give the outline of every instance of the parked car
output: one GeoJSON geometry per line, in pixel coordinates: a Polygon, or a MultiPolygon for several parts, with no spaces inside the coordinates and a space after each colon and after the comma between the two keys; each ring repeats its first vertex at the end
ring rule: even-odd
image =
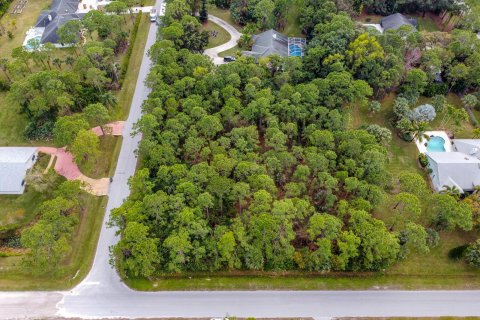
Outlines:
{"type": "Polygon", "coordinates": [[[231,62],[236,61],[236,58],[232,56],[225,56],[224,58],[224,62],[231,62]]]}
{"type": "Polygon", "coordinates": [[[157,20],[157,10],[154,8],[152,8],[150,12],[150,16],[149,14],[150,20],[152,22],[156,22],[157,20]]]}

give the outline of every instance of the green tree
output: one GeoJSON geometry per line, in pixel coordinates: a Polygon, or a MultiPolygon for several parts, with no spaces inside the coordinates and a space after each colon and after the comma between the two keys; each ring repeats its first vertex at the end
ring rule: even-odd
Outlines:
{"type": "Polygon", "coordinates": [[[480,240],[476,240],[476,241],[470,244],[467,249],[465,255],[465,257],[467,261],[470,265],[475,267],[478,268],[480,267],[480,240]]]}
{"type": "Polygon", "coordinates": [[[77,164],[82,164],[87,163],[92,164],[93,161],[95,161],[100,152],[99,149],[99,139],[96,134],[89,130],[80,130],[72,144],[70,149],[77,164]]]}
{"type": "Polygon", "coordinates": [[[55,141],[56,145],[61,147],[71,145],[74,141],[78,133],[82,130],[88,130],[90,126],[86,119],[80,114],[74,114],[76,115],[60,117],[56,122],[53,131],[55,141]]]}
{"type": "Polygon", "coordinates": [[[120,259],[117,259],[117,267],[125,274],[132,275],[135,277],[149,277],[154,273],[156,264],[159,263],[159,257],[157,249],[158,243],[158,239],[150,237],[148,233],[148,227],[138,222],[129,222],[123,231],[121,240],[115,246],[113,252],[120,259]]]}
{"type": "Polygon", "coordinates": [[[91,104],[84,108],[83,113],[83,114],[85,118],[88,122],[91,127],[93,127],[100,126],[101,130],[105,135],[104,126],[110,119],[110,115],[108,110],[104,105],[100,103],[95,103],[97,104],[91,104]]]}

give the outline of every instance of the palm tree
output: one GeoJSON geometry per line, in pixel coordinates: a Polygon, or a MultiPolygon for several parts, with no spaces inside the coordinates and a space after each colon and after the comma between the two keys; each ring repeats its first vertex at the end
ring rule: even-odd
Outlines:
{"type": "Polygon", "coordinates": [[[99,99],[102,104],[106,106],[112,107],[116,105],[117,103],[117,98],[112,92],[108,91],[104,92],[99,95],[99,99]]]}
{"type": "Polygon", "coordinates": [[[439,192],[442,194],[447,194],[453,197],[457,200],[460,198],[461,193],[459,189],[455,186],[453,186],[443,185],[442,190],[439,192]]]}
{"type": "Polygon", "coordinates": [[[411,133],[413,138],[418,140],[420,143],[423,142],[424,138],[427,141],[431,138],[425,133],[427,126],[425,122],[413,122],[412,124],[411,133]]]}

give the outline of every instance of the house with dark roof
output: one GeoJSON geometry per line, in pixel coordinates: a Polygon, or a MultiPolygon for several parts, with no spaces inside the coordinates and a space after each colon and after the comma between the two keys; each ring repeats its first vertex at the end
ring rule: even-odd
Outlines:
{"type": "Polygon", "coordinates": [[[390,15],[383,18],[380,22],[380,24],[384,31],[391,30],[396,30],[403,26],[407,25],[412,27],[415,28],[417,27],[417,20],[412,18],[408,18],[403,15],[404,14],[399,13],[395,13],[395,14],[390,15]]]}
{"type": "Polygon", "coordinates": [[[255,57],[255,59],[272,55],[278,55],[283,57],[292,56],[303,56],[304,52],[304,48],[306,45],[306,40],[302,38],[287,37],[278,31],[271,29],[253,36],[254,43],[250,51],[243,51],[243,55],[255,57]]]}
{"type": "Polygon", "coordinates": [[[28,31],[24,42],[24,46],[29,49],[28,41],[32,39],[38,39],[42,44],[47,43],[59,44],[57,30],[68,21],[73,20],[79,20],[83,17],[84,13],[77,13],[79,4],[79,0],[53,0],[53,1],[49,9],[42,12],[38,18],[35,26],[28,31]]]}

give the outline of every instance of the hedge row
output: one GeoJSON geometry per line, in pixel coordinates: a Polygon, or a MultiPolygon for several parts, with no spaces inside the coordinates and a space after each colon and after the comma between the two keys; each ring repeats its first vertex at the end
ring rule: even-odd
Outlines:
{"type": "Polygon", "coordinates": [[[136,16],[132,32],[130,36],[129,43],[126,54],[125,58],[123,60],[121,67],[120,83],[122,84],[127,72],[128,67],[130,58],[133,50],[134,45],[139,27],[141,21],[142,15],[143,14],[139,13],[136,16]]]}

